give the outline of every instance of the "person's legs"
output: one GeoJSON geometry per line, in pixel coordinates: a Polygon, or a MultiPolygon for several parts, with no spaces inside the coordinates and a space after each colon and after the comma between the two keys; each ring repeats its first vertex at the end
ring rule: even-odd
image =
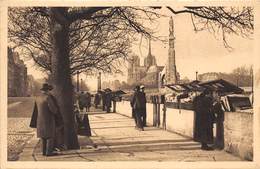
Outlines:
{"type": "Polygon", "coordinates": [[[137,127],[142,130],[143,130],[143,123],[141,117],[141,111],[139,110],[136,111],[136,115],[137,127]]]}
{"type": "Polygon", "coordinates": [[[46,153],[46,144],[47,142],[45,138],[41,138],[42,144],[42,155],[44,155],[45,157],[46,153]]]}
{"type": "Polygon", "coordinates": [[[107,111],[105,112],[110,113],[111,110],[109,109],[112,107],[108,106],[107,107],[107,111]]]}
{"type": "Polygon", "coordinates": [[[53,140],[54,142],[53,138],[49,138],[47,139],[46,140],[46,155],[48,156],[53,155],[53,147],[54,149],[53,144],[53,140]]]}

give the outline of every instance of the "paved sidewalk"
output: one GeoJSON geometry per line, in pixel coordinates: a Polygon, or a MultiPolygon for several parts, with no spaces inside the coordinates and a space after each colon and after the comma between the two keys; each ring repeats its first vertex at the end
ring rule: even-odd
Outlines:
{"type": "Polygon", "coordinates": [[[133,119],[117,113],[91,113],[89,116],[93,136],[89,138],[87,137],[79,137],[81,148],[80,150],[64,151],[60,155],[51,157],[45,157],[41,155],[40,145],[37,139],[35,138],[28,144],[21,155],[19,160],[24,161],[240,161],[241,159],[225,152],[226,151],[202,151],[199,144],[188,138],[160,129],[153,127],[146,127],[144,131],[139,131],[134,128],[134,123],[133,119]],[[93,148],[95,143],[99,147],[93,148]]]}

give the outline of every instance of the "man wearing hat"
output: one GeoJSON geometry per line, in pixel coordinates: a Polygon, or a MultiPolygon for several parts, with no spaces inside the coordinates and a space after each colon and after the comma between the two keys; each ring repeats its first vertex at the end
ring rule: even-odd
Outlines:
{"type": "Polygon", "coordinates": [[[140,86],[140,90],[142,94],[141,100],[142,98],[142,103],[144,103],[143,107],[142,105],[142,111],[141,109],[142,115],[141,118],[142,116],[142,121],[144,128],[146,125],[146,114],[147,116],[146,107],[146,101],[147,103],[146,99],[146,95],[144,89],[145,91],[145,86],[143,85],[140,86]]]}
{"type": "Polygon", "coordinates": [[[131,104],[135,115],[136,125],[137,129],[142,131],[144,130],[143,127],[143,123],[141,118],[142,114],[142,112],[144,104],[143,94],[140,91],[140,86],[136,86],[134,94],[131,100],[131,104]]]}
{"type": "Polygon", "coordinates": [[[53,152],[54,148],[55,128],[56,130],[55,119],[55,115],[58,114],[59,109],[57,103],[55,103],[54,97],[50,92],[53,88],[52,86],[46,83],[45,82],[40,90],[42,91],[40,96],[37,96],[35,103],[34,110],[34,112],[37,112],[37,138],[41,138],[42,144],[42,154],[46,156],[51,156],[56,154],[54,153],[53,152]]]}
{"type": "Polygon", "coordinates": [[[201,149],[204,150],[213,150],[213,148],[208,146],[208,144],[213,144],[213,131],[214,115],[211,109],[212,109],[212,98],[210,97],[210,93],[209,89],[204,89],[202,93],[198,96],[194,98],[193,102],[194,114],[194,120],[195,118],[194,125],[194,134],[193,136],[195,141],[202,143],[201,144],[201,149]]]}

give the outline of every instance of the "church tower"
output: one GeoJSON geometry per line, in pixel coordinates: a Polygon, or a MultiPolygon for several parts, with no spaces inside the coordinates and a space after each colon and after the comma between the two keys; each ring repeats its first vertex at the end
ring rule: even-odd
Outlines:
{"type": "Polygon", "coordinates": [[[168,58],[168,62],[166,64],[165,82],[167,84],[174,84],[178,83],[177,70],[176,70],[175,53],[175,48],[174,43],[175,39],[174,34],[174,26],[173,19],[171,16],[169,23],[169,41],[168,58]]]}
{"type": "Polygon", "coordinates": [[[149,37],[149,45],[148,54],[146,58],[144,60],[144,65],[146,68],[147,69],[152,66],[155,66],[153,65],[157,66],[156,60],[155,56],[152,55],[151,48],[151,40],[149,37]]]}

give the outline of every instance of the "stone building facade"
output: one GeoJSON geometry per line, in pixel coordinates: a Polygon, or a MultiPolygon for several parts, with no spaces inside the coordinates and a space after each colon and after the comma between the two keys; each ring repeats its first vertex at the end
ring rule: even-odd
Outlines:
{"type": "Polygon", "coordinates": [[[163,70],[164,67],[162,66],[158,66],[157,63],[156,59],[154,55],[152,55],[151,48],[151,42],[149,39],[149,48],[147,57],[144,60],[144,65],[141,65],[140,63],[140,59],[138,55],[132,55],[132,56],[129,61],[128,66],[128,76],[127,81],[129,85],[142,84],[147,85],[145,86],[157,87],[159,78],[159,72],[163,70]]]}
{"type": "Polygon", "coordinates": [[[27,68],[23,61],[19,58],[19,54],[16,52],[15,52],[10,48],[8,48],[8,97],[23,97],[28,96],[28,85],[27,68]]]}
{"type": "Polygon", "coordinates": [[[180,76],[176,69],[175,52],[175,44],[174,39],[175,41],[174,32],[174,26],[172,17],[171,16],[169,23],[169,45],[168,58],[165,66],[158,66],[156,60],[155,56],[151,54],[151,43],[149,40],[149,49],[147,57],[144,60],[144,64],[142,67],[140,64],[140,60],[139,56],[135,55],[133,55],[130,59],[128,66],[128,76],[127,80],[128,84],[132,85],[135,84],[142,84],[153,87],[157,87],[159,88],[166,84],[175,84],[179,82],[180,76]]]}

